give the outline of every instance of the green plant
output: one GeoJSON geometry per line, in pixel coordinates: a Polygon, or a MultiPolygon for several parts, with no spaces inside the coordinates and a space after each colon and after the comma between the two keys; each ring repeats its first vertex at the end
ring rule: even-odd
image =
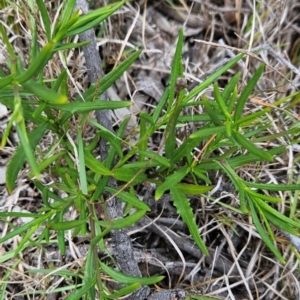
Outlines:
{"type": "MultiPolygon", "coordinates": [[[[131,55],[96,84],[92,84],[82,97],[69,101],[67,84],[68,74],[64,71],[48,85],[43,69],[57,52],[65,54],[68,50],[86,45],[83,43],[73,44],[70,38],[98,24],[123,5],[123,1],[97,10],[89,14],[80,16],[79,12],[72,13],[75,1],[66,1],[59,19],[51,30],[49,17],[43,1],[36,1],[37,9],[43,20],[47,44],[39,50],[37,38],[37,26],[32,18],[32,40],[29,66],[27,70],[15,53],[1,24],[0,32],[10,55],[10,74],[1,76],[0,81],[1,96],[0,101],[14,112],[2,140],[3,147],[14,121],[21,143],[7,169],[7,191],[12,192],[19,172],[27,160],[31,170],[29,175],[42,194],[43,206],[37,214],[12,212],[0,213],[0,217],[9,222],[9,217],[29,217],[34,219],[19,228],[12,227],[8,234],[0,239],[0,243],[21,234],[22,240],[14,252],[1,258],[2,263],[30,246],[57,242],[62,255],[66,251],[65,232],[71,229],[73,235],[87,235],[86,222],[90,224],[92,232],[90,236],[91,248],[87,256],[84,270],[79,274],[69,272],[56,274],[68,277],[79,277],[83,284],[69,287],[77,291],[67,299],[78,299],[84,295],[94,298],[97,289],[103,299],[114,299],[130,293],[145,285],[150,285],[162,280],[162,276],[139,278],[122,274],[99,260],[93,249],[98,248],[105,252],[104,237],[112,230],[119,230],[135,223],[151,209],[135,196],[136,185],[147,181],[156,184],[155,199],[159,200],[165,192],[170,194],[179,214],[187,226],[196,244],[206,256],[209,252],[199,232],[188,196],[204,194],[213,188],[206,171],[222,170],[230,179],[239,194],[239,207],[232,207],[224,203],[219,203],[241,214],[251,216],[256,229],[266,244],[280,261],[284,262],[282,255],[274,245],[275,239],[270,224],[296,235],[300,226],[293,209],[293,219],[277,211],[272,205],[282,200],[259,191],[295,191],[299,189],[298,184],[276,185],[245,181],[238,174],[238,169],[245,164],[271,162],[274,156],[284,152],[285,146],[262,151],[255,143],[268,143],[277,137],[261,135],[265,128],[269,125],[265,115],[273,108],[268,107],[256,113],[244,115],[245,105],[265,68],[261,65],[242,91],[238,92],[239,72],[235,75],[222,91],[216,82],[220,76],[244,57],[241,53],[189,92],[178,83],[184,75],[181,61],[184,31],[180,30],[172,67],[170,82],[159,102],[152,112],[140,114],[139,139],[135,146],[125,141],[125,131],[128,119],[124,120],[116,133],[112,133],[90,117],[89,113],[95,110],[110,110],[130,106],[129,101],[95,101],[139,57],[139,51],[131,55]],[[99,221],[98,204],[105,213],[105,193],[116,196],[126,203],[123,219],[99,221]],[[156,131],[164,129],[164,142],[158,152],[148,150],[148,140],[156,131]],[[108,157],[102,162],[96,159],[93,154],[101,138],[106,140],[110,146],[108,157]],[[117,282],[127,285],[122,290],[111,292],[104,284],[99,272],[104,272],[117,282]],[[35,150],[47,130],[56,137],[53,146],[45,152],[35,150]],[[188,123],[194,126],[194,132],[186,136],[181,145],[176,144],[177,132],[188,123]],[[94,138],[88,143],[84,138],[84,129],[88,124],[98,129],[94,138]],[[198,101],[197,96],[213,83],[214,101],[209,101],[205,94],[198,101]],[[76,220],[64,220],[70,207],[75,207],[79,214],[76,220]],[[51,174],[56,180],[50,185],[43,184],[40,174],[51,174]],[[205,109],[205,114],[195,116],[189,112],[201,104],[205,109]],[[110,177],[116,179],[120,185],[114,188],[108,185],[110,177]],[[39,227],[43,230],[37,239],[32,239],[32,235],[39,227]],[[30,132],[26,127],[26,121],[35,124],[30,132]],[[74,130],[71,120],[75,115],[78,121],[74,130]],[[57,239],[49,239],[52,231],[57,232],[57,239]],[[127,154],[122,153],[125,142],[129,150],[127,154]],[[202,151],[197,154],[196,148],[205,143],[202,151]],[[222,149],[222,155],[212,155],[217,149],[222,149]],[[57,196],[62,190],[67,196],[63,198],[57,196]],[[73,130],[74,137],[68,133],[73,130]]],[[[295,95],[274,102],[273,109],[288,101],[295,95]]],[[[295,126],[281,134],[295,134],[299,128],[295,126]]],[[[37,270],[41,273],[51,273],[47,270],[37,270]]]]}

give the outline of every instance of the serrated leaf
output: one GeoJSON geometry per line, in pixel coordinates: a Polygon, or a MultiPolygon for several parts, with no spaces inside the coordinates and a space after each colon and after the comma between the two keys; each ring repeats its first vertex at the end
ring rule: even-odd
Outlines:
{"type": "Polygon", "coordinates": [[[178,214],[180,215],[184,223],[188,226],[190,234],[191,234],[195,242],[198,246],[201,251],[206,255],[210,255],[203,241],[200,236],[193,212],[189,201],[183,193],[175,186],[173,186],[170,190],[171,195],[174,204],[177,209],[178,214]]]}

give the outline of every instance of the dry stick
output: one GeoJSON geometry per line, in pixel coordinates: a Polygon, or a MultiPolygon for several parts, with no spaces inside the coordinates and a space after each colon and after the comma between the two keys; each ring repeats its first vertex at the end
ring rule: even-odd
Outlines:
{"type": "MultiPolygon", "coordinates": [[[[130,239],[124,230],[112,230],[110,231],[114,256],[123,273],[141,278],[141,273],[138,267],[138,265],[134,258],[133,251],[133,247],[130,239]]],[[[93,28],[79,35],[80,41],[90,41],[89,45],[83,47],[87,70],[90,82],[95,84],[104,74],[104,73],[101,67],[101,60],[97,48],[95,34],[93,28]]],[[[119,219],[123,217],[122,203],[118,198],[114,197],[111,201],[107,202],[106,213],[109,220],[119,219]]],[[[109,110],[96,111],[96,118],[99,124],[111,131],[113,131],[111,117],[109,110]]],[[[146,299],[150,293],[150,287],[142,287],[126,299],[146,299]]],[[[101,138],[100,143],[100,153],[102,162],[107,157],[109,149],[109,146],[105,140],[101,138]]],[[[81,9],[84,13],[88,13],[88,3],[84,0],[76,0],[75,9],[81,9]]],[[[98,100],[105,101],[109,101],[107,93],[103,93],[98,100]]],[[[111,186],[117,188],[117,184],[114,179],[110,179],[109,184],[111,186]]]]}

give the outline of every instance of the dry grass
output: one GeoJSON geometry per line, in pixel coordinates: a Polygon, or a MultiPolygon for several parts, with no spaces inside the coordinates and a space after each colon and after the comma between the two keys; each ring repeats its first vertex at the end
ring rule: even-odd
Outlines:
{"type": "MultiPolygon", "coordinates": [[[[136,133],[134,129],[138,121],[137,114],[141,111],[148,111],[157,104],[168,81],[179,27],[184,26],[185,38],[183,61],[185,76],[189,85],[199,82],[228,59],[241,52],[249,54],[246,59],[219,80],[220,87],[225,86],[235,72],[242,71],[241,88],[248,82],[260,63],[264,62],[267,67],[254,95],[247,105],[247,114],[272,106],[276,101],[299,90],[300,38],[300,27],[299,20],[300,4],[296,1],[242,1],[218,0],[176,1],[173,7],[162,1],[140,0],[127,4],[98,30],[99,37],[97,41],[104,63],[104,71],[108,72],[125,57],[130,50],[138,47],[144,50],[140,58],[108,92],[112,99],[130,99],[134,104],[132,111],[123,109],[114,115],[115,127],[127,115],[132,115],[127,141],[134,142],[136,133]]],[[[195,293],[221,297],[225,299],[300,299],[299,255],[282,233],[276,230],[276,244],[287,262],[284,266],[275,258],[260,239],[250,218],[231,211],[217,204],[222,200],[236,208],[238,197],[227,178],[218,172],[210,172],[209,177],[216,187],[212,193],[191,199],[201,233],[210,250],[211,256],[209,260],[199,259],[198,254],[184,247],[189,241],[184,235],[186,228],[178,219],[173,207],[167,199],[152,204],[150,187],[144,185],[136,192],[141,196],[148,199],[153,209],[148,222],[137,224],[129,233],[133,238],[141,269],[143,274],[165,274],[166,279],[159,288],[170,288],[179,287],[195,293]]],[[[46,296],[35,296],[39,290],[50,292],[56,287],[64,288],[76,284],[57,272],[63,269],[80,273],[89,243],[83,238],[72,238],[70,234],[67,256],[62,259],[55,244],[29,248],[17,259],[7,259],[0,267],[1,284],[7,283],[5,299],[26,299],[46,299],[46,296]],[[27,273],[36,269],[54,269],[50,274],[27,273]]],[[[246,180],[257,178],[264,182],[281,183],[297,183],[299,175],[299,147],[290,147],[291,140],[299,140],[299,135],[279,135],[296,124],[300,117],[298,100],[281,105],[279,110],[270,112],[257,126],[270,123],[264,134],[278,135],[277,144],[262,144],[267,148],[286,145],[287,149],[285,156],[279,157],[271,164],[245,166],[239,170],[239,175],[246,180]],[[279,111],[288,111],[291,117],[283,119],[279,111]]],[[[30,10],[24,2],[16,1],[16,9],[9,5],[0,12],[0,20],[11,34],[15,49],[24,61],[28,60],[28,42],[31,37],[26,28],[29,21],[27,13],[16,13],[30,10]]],[[[2,183],[0,197],[1,209],[35,212],[41,205],[41,198],[26,178],[25,170],[20,176],[14,194],[8,196],[2,183]]],[[[72,97],[84,91],[88,86],[82,53],[78,50],[69,52],[66,62],[70,73],[69,89],[72,97]]],[[[1,153],[1,173],[4,169],[19,142],[13,132],[6,147],[1,153]]],[[[278,211],[284,212],[290,201],[298,201],[299,193],[279,192],[283,203],[277,204],[278,211]]],[[[63,67],[57,55],[46,68],[49,78],[57,76],[63,67]]],[[[11,250],[17,248],[18,237],[0,246],[2,257],[11,250]]],[[[154,150],[159,148],[162,136],[158,133],[151,142],[154,150]]],[[[47,136],[40,147],[46,149],[55,142],[51,136],[47,136]]],[[[10,113],[3,110],[0,127],[5,128],[10,113]]],[[[0,40],[2,52],[0,64],[3,71],[7,55],[0,40]]],[[[48,7],[58,7],[61,1],[48,1],[48,7]]],[[[43,46],[45,38],[40,27],[39,43],[43,46]]],[[[56,299],[63,298],[67,291],[55,293],[56,299]]],[[[26,220],[11,220],[17,227],[26,220]]],[[[4,223],[0,223],[1,233],[5,233],[7,229],[4,223]]],[[[105,1],[95,0],[93,6],[98,7],[105,1]]],[[[75,218],[77,211],[71,211],[69,216],[75,218]]],[[[209,97],[212,91],[209,87],[205,92],[209,97]]],[[[54,8],[52,18],[57,17],[54,8]]],[[[43,178],[48,182],[52,178],[43,178]]],[[[178,145],[182,139],[179,135],[178,145]]],[[[187,126],[186,130],[194,130],[187,126]]]]}

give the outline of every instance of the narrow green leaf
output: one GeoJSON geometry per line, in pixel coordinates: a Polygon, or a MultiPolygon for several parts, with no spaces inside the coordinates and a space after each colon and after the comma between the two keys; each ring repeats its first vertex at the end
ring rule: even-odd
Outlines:
{"type": "Polygon", "coordinates": [[[130,168],[139,169],[143,169],[143,171],[144,173],[144,170],[148,170],[149,168],[160,167],[161,167],[161,163],[155,160],[152,161],[148,160],[143,160],[145,161],[130,162],[130,164],[125,164],[121,167],[124,169],[132,169],[130,168]]]}
{"type": "Polygon", "coordinates": [[[269,153],[262,150],[258,148],[253,144],[246,138],[242,135],[237,132],[233,132],[232,134],[234,138],[237,142],[239,144],[249,151],[249,153],[250,153],[257,156],[262,159],[265,160],[272,162],[273,161],[273,157],[269,153]]]}
{"type": "Polygon", "coordinates": [[[180,107],[178,100],[179,101],[177,98],[174,109],[170,114],[165,132],[165,154],[168,159],[169,159],[171,166],[173,165],[174,161],[174,155],[176,147],[176,127],[178,122],[178,118],[180,113],[180,107]]]}
{"type": "Polygon", "coordinates": [[[86,218],[82,220],[76,220],[64,222],[48,223],[46,227],[51,230],[62,231],[69,230],[82,225],[83,223],[87,222],[87,218],[86,218]]]}
{"type": "Polygon", "coordinates": [[[114,292],[114,293],[110,295],[106,295],[106,298],[109,299],[119,299],[124,296],[128,295],[132,293],[136,290],[141,287],[141,283],[139,282],[135,283],[134,283],[114,292]]]}
{"type": "Polygon", "coordinates": [[[139,115],[141,119],[143,119],[149,123],[149,124],[153,125],[155,124],[153,118],[148,114],[143,112],[142,111],[139,115]]]}
{"type": "Polygon", "coordinates": [[[51,24],[47,10],[46,5],[45,7],[45,2],[41,0],[36,0],[36,2],[40,11],[40,12],[44,26],[46,34],[46,35],[48,42],[51,40],[51,24]]]}
{"type": "Polygon", "coordinates": [[[86,150],[84,150],[85,162],[86,166],[91,170],[96,173],[100,175],[110,176],[114,173],[108,169],[98,160],[88,151],[86,150]]]}
{"type": "Polygon", "coordinates": [[[214,187],[212,186],[203,186],[191,184],[183,183],[179,183],[176,185],[180,192],[181,192],[188,195],[200,195],[205,193],[209,191],[214,187]]]}
{"type": "Polygon", "coordinates": [[[158,153],[150,151],[139,151],[138,154],[147,157],[152,160],[159,163],[159,164],[164,166],[166,167],[170,167],[170,164],[168,160],[158,154],[158,153]]]}
{"type": "Polygon", "coordinates": [[[60,94],[51,89],[46,88],[45,86],[32,79],[20,83],[26,90],[30,92],[35,96],[44,101],[50,105],[58,105],[58,107],[61,107],[59,106],[68,102],[68,98],[66,95],[60,94]]]}
{"type": "Polygon", "coordinates": [[[5,87],[11,83],[14,77],[12,73],[11,75],[5,76],[7,77],[0,78],[0,90],[1,90],[5,87]]]}
{"type": "Polygon", "coordinates": [[[101,269],[108,274],[108,275],[119,283],[128,284],[140,283],[144,286],[145,285],[151,285],[156,283],[164,279],[164,276],[160,276],[146,277],[137,277],[123,274],[113,269],[105,264],[101,262],[100,263],[101,269]]]}
{"type": "Polygon", "coordinates": [[[220,134],[225,132],[225,126],[215,126],[217,127],[205,128],[198,130],[190,135],[189,138],[190,139],[197,139],[202,137],[211,136],[214,134],[220,134]]]}
{"type": "Polygon", "coordinates": [[[162,184],[156,189],[155,194],[155,200],[159,200],[166,190],[170,190],[175,185],[183,179],[187,174],[189,170],[189,168],[187,165],[179,170],[174,172],[172,175],[168,176],[162,184]]]}
{"type": "Polygon", "coordinates": [[[219,90],[218,84],[216,83],[214,83],[214,95],[219,107],[221,112],[222,112],[226,119],[231,121],[231,117],[229,112],[227,108],[224,100],[219,90]]]}
{"type": "Polygon", "coordinates": [[[181,60],[182,58],[183,36],[183,32],[182,27],[179,31],[177,44],[173,60],[170,77],[170,89],[168,105],[168,111],[170,110],[174,100],[176,89],[176,84],[178,77],[182,77],[183,76],[182,69],[182,64],[181,60]]]}
{"type": "Polygon", "coordinates": [[[68,20],[58,23],[55,29],[53,40],[56,43],[60,42],[62,40],[66,37],[66,34],[70,29],[78,20],[80,16],[81,12],[80,8],[79,10],[78,8],[68,20]]]}
{"type": "MultiPolygon", "coordinates": [[[[84,285],[87,285],[94,280],[95,276],[95,269],[98,269],[98,266],[95,266],[95,263],[93,255],[93,250],[92,252],[93,247],[90,247],[88,253],[85,266],[84,275],[84,285]]],[[[96,299],[95,294],[95,287],[94,285],[89,289],[88,293],[89,292],[90,299],[96,299]]],[[[97,259],[98,261],[98,258],[97,259]]]]}
{"type": "Polygon", "coordinates": [[[223,97],[224,101],[227,105],[227,107],[230,114],[232,109],[229,99],[230,101],[230,95],[235,92],[234,91],[239,80],[241,74],[242,73],[238,72],[231,78],[229,82],[225,87],[222,94],[222,99],[223,97]]]}
{"type": "Polygon", "coordinates": [[[240,202],[241,210],[244,212],[242,213],[247,213],[248,211],[248,209],[245,200],[245,187],[243,182],[240,178],[229,165],[227,161],[223,161],[221,164],[221,162],[217,162],[219,165],[230,178],[232,183],[234,184],[237,191],[239,191],[240,195],[240,202]]]}
{"type": "Polygon", "coordinates": [[[81,190],[84,195],[87,195],[88,193],[87,183],[86,170],[84,150],[83,140],[82,135],[82,130],[80,126],[77,131],[77,140],[78,146],[79,166],[79,170],[78,168],[80,182],[80,186],[81,190]]]}
{"type": "Polygon", "coordinates": [[[121,2],[117,2],[94,10],[88,13],[81,16],[80,17],[76,22],[66,33],[63,37],[64,38],[78,34],[79,34],[88,30],[99,24],[104,20],[106,19],[113,13],[123,5],[124,3],[122,0],[121,2]]]}
{"type": "Polygon", "coordinates": [[[23,248],[26,243],[32,236],[34,232],[38,229],[39,225],[40,224],[36,224],[36,225],[30,228],[29,230],[22,239],[18,246],[14,251],[14,254],[15,256],[18,255],[23,248]]]}
{"type": "Polygon", "coordinates": [[[121,159],[122,157],[123,159],[123,151],[121,143],[122,141],[117,135],[107,130],[101,130],[99,133],[101,137],[105,139],[110,145],[111,146],[111,150],[114,149],[121,159]]]}
{"type": "MultiPolygon", "coordinates": [[[[193,115],[179,116],[178,119],[181,123],[190,122],[195,122],[211,121],[211,119],[209,115],[207,114],[201,114],[199,115],[193,115]]],[[[216,113],[219,120],[221,121],[225,121],[225,117],[222,115],[218,113],[216,113]]],[[[203,103],[202,101],[202,103],[201,106],[203,103]]],[[[191,106],[193,106],[192,104],[191,106]]]]}
{"type": "Polygon", "coordinates": [[[36,58],[30,65],[27,70],[18,76],[17,76],[15,80],[19,83],[22,83],[30,79],[36,74],[40,72],[47,63],[50,58],[51,58],[53,54],[52,51],[55,45],[53,42],[48,42],[42,49],[36,58]]]}
{"type": "Polygon", "coordinates": [[[138,221],[145,215],[146,211],[144,210],[140,210],[126,217],[124,217],[121,219],[106,221],[96,221],[97,224],[109,229],[118,230],[128,227],[134,224],[138,221]]]}
{"type": "Polygon", "coordinates": [[[76,0],[66,0],[68,1],[64,1],[64,4],[63,9],[60,15],[61,26],[65,26],[65,24],[67,24],[73,13],[76,0]]]}
{"type": "Polygon", "coordinates": [[[285,216],[275,209],[270,206],[259,198],[253,197],[254,201],[255,199],[255,204],[271,214],[278,219],[288,224],[297,228],[300,228],[300,223],[295,221],[290,218],[285,216]]]}
{"type": "Polygon", "coordinates": [[[97,101],[95,102],[74,102],[66,104],[58,105],[52,104],[54,103],[49,103],[49,106],[59,110],[69,112],[73,114],[78,113],[85,113],[90,112],[96,110],[105,110],[116,109],[126,107],[128,107],[132,105],[130,101],[97,101]]]}
{"type": "Polygon", "coordinates": [[[274,254],[281,262],[281,263],[285,263],[285,260],[273,244],[269,237],[266,233],[261,224],[258,218],[256,211],[252,202],[253,201],[249,201],[249,206],[253,222],[256,228],[262,239],[269,248],[274,254]]]}
{"type": "Polygon", "coordinates": [[[265,189],[271,191],[296,191],[300,190],[300,188],[299,184],[269,184],[257,183],[245,182],[246,185],[250,187],[261,189],[265,189]]]}
{"type": "Polygon", "coordinates": [[[141,53],[141,51],[137,51],[131,55],[117,66],[116,68],[104,76],[101,80],[99,91],[99,94],[101,94],[109,88],[112,84],[116,82],[116,81],[124,72],[128,70],[128,69],[132,64],[134,62],[137,60],[141,53]]]}
{"type": "Polygon", "coordinates": [[[264,65],[261,65],[257,70],[249,81],[245,88],[243,90],[237,102],[234,115],[234,121],[238,121],[242,116],[245,104],[252,91],[262,74],[264,69],[264,65]]]}
{"type": "Polygon", "coordinates": [[[46,187],[42,186],[43,190],[42,188],[42,200],[45,206],[46,207],[50,209],[54,209],[53,208],[50,203],[49,200],[49,191],[46,187]]]}
{"type": "Polygon", "coordinates": [[[183,43],[183,31],[184,30],[180,29],[176,48],[174,56],[172,65],[172,69],[170,77],[170,90],[168,102],[167,112],[168,116],[167,125],[165,132],[165,153],[166,157],[170,160],[170,164],[173,164],[174,153],[176,145],[176,130],[177,120],[179,116],[181,108],[180,100],[182,99],[181,94],[177,87],[177,82],[178,78],[182,77],[183,75],[182,61],[181,60],[183,43]]]}
{"type": "Polygon", "coordinates": [[[164,93],[160,99],[158,103],[153,112],[153,122],[156,123],[157,123],[158,120],[160,115],[161,115],[162,111],[166,104],[168,99],[169,99],[170,92],[170,88],[169,86],[165,89],[164,93]]]}
{"type": "Polygon", "coordinates": [[[0,217],[4,218],[8,217],[12,217],[27,218],[33,219],[36,218],[38,218],[42,215],[38,214],[31,213],[15,212],[0,212],[0,217]]]}
{"type": "Polygon", "coordinates": [[[228,110],[230,113],[231,114],[232,114],[235,104],[237,100],[238,93],[238,89],[237,86],[236,86],[229,100],[228,106],[228,110]]]}
{"type": "Polygon", "coordinates": [[[269,221],[275,226],[279,229],[283,230],[292,234],[296,236],[300,235],[299,234],[299,232],[293,228],[290,224],[278,218],[271,213],[270,213],[262,208],[264,214],[269,221]]]}
{"type": "Polygon", "coordinates": [[[34,156],[33,149],[31,146],[31,144],[28,137],[25,123],[24,118],[21,122],[16,124],[16,127],[21,144],[29,164],[32,170],[32,172],[38,179],[40,175],[40,174],[36,160],[34,156]]]}
{"type": "MultiPolygon", "coordinates": [[[[54,154],[48,158],[43,159],[38,165],[38,169],[40,173],[42,171],[45,169],[51,164],[54,162],[58,161],[58,159],[67,153],[65,150],[59,152],[54,154]]],[[[31,177],[33,176],[32,171],[29,175],[29,177],[31,177]]]]}
{"type": "MultiPolygon", "coordinates": [[[[140,120],[140,124],[139,128],[140,134],[140,141],[137,145],[140,151],[146,151],[148,147],[148,138],[142,138],[146,136],[148,137],[148,133],[147,130],[149,126],[146,125],[147,121],[141,117],[140,120]]],[[[138,160],[139,158],[139,162],[144,162],[145,160],[145,159],[144,155],[140,154],[138,160]]],[[[153,125],[152,128],[154,125],[153,123],[153,125]]]]}
{"type": "Polygon", "coordinates": [[[234,123],[236,128],[241,125],[251,124],[252,123],[261,116],[266,115],[267,112],[270,111],[270,108],[265,108],[261,110],[253,113],[251,112],[250,114],[243,117],[242,117],[234,123]]]}
{"type": "Polygon", "coordinates": [[[37,224],[41,224],[43,222],[48,218],[49,218],[50,214],[46,214],[41,216],[38,218],[19,227],[10,232],[6,233],[6,234],[4,237],[0,238],[0,244],[15,236],[20,234],[25,231],[37,225],[37,224]]]}
{"type": "Polygon", "coordinates": [[[96,279],[94,279],[91,281],[79,288],[77,287],[75,292],[73,292],[68,296],[64,299],[67,300],[77,300],[82,299],[82,298],[90,289],[92,287],[96,284],[96,279]]]}
{"type": "Polygon", "coordinates": [[[77,43],[72,43],[58,44],[56,45],[53,51],[55,52],[68,50],[77,48],[85,46],[89,44],[89,41],[85,41],[77,43]]]}
{"type": "Polygon", "coordinates": [[[266,217],[263,210],[259,205],[257,205],[255,197],[250,196],[252,195],[247,194],[247,198],[248,202],[253,202],[255,205],[255,207],[262,220],[261,223],[263,223],[265,228],[266,228],[266,233],[268,237],[269,237],[273,244],[276,240],[273,232],[271,229],[269,222],[266,217]]]}
{"type": "Polygon", "coordinates": [[[223,124],[219,118],[218,119],[218,114],[216,112],[212,107],[206,96],[207,95],[203,95],[202,97],[203,103],[205,107],[206,111],[211,119],[215,126],[219,127],[223,125],[223,124]]]}
{"type": "Polygon", "coordinates": [[[190,234],[191,234],[195,242],[198,246],[201,251],[206,255],[210,255],[203,241],[200,236],[198,229],[192,209],[189,201],[181,191],[174,184],[172,188],[170,190],[174,205],[176,206],[178,214],[182,217],[183,222],[188,226],[190,234]]]}
{"type": "Polygon", "coordinates": [[[250,190],[250,189],[246,192],[257,198],[259,198],[265,201],[276,203],[279,203],[284,201],[280,198],[270,196],[263,194],[257,193],[252,190],[250,190]]]}
{"type": "Polygon", "coordinates": [[[132,181],[132,183],[133,185],[147,180],[147,179],[146,175],[142,172],[138,174],[138,170],[124,168],[120,167],[122,168],[114,169],[112,170],[113,174],[112,176],[116,179],[122,181],[127,182],[132,181]]]}
{"type": "MultiPolygon", "coordinates": [[[[229,166],[233,169],[234,169],[247,164],[261,162],[259,161],[264,161],[255,155],[249,153],[247,154],[243,154],[235,157],[227,158],[226,155],[224,157],[223,155],[213,160],[217,160],[219,161],[224,159],[225,158],[229,166]]],[[[211,159],[207,159],[206,161],[202,161],[201,164],[194,167],[198,170],[203,170],[201,171],[210,170],[217,170],[221,169],[220,165],[216,163],[211,159]]],[[[271,155],[275,155],[281,152],[285,149],[285,146],[280,146],[267,151],[265,151],[271,155]]]]}
{"type": "Polygon", "coordinates": [[[138,209],[149,211],[151,211],[151,210],[148,205],[147,205],[136,197],[136,196],[124,191],[119,192],[119,191],[120,190],[109,187],[105,187],[105,190],[111,193],[112,195],[117,194],[117,197],[121,199],[123,201],[130,204],[138,209]]]}
{"type": "Polygon", "coordinates": [[[185,158],[187,158],[191,156],[191,152],[194,152],[194,148],[199,146],[199,143],[200,145],[202,139],[201,138],[195,139],[197,138],[192,139],[188,138],[188,139],[184,141],[182,145],[181,145],[176,149],[174,154],[173,163],[175,164],[182,161],[185,158]]]}
{"type": "Polygon", "coordinates": [[[197,96],[200,93],[212,83],[216,80],[225,72],[239,61],[244,55],[245,54],[239,54],[232,60],[219,69],[210,76],[204,81],[192,90],[186,97],[184,101],[186,103],[190,100],[197,96]]]}

